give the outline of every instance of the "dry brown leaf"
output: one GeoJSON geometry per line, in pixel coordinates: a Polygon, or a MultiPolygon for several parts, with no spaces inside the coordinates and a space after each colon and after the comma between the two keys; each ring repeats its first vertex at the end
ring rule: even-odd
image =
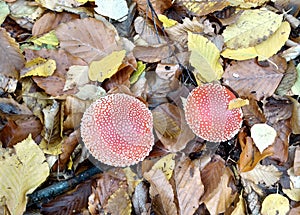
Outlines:
{"type": "Polygon", "coordinates": [[[43,49],[39,51],[34,51],[26,49],[25,52],[26,59],[29,60],[39,56],[46,59],[50,58],[56,61],[56,70],[53,75],[45,78],[43,77],[33,77],[33,79],[37,84],[41,88],[45,90],[45,92],[53,96],[58,96],[66,94],[74,94],[77,90],[77,88],[71,89],[64,92],[64,88],[67,76],[67,72],[70,66],[76,65],[83,66],[88,65],[84,61],[79,58],[75,57],[64,51],[60,49],[59,51],[53,50],[47,50],[43,49]]]}
{"type": "Polygon", "coordinates": [[[294,170],[294,174],[297,176],[300,176],[300,147],[298,146],[295,151],[294,162],[294,167],[293,165],[294,170]]]}
{"type": "Polygon", "coordinates": [[[292,101],[293,105],[293,110],[291,120],[292,133],[296,134],[300,134],[300,106],[299,102],[295,99],[291,97],[289,99],[292,101]]]}
{"type": "Polygon", "coordinates": [[[0,28],[0,36],[1,40],[0,45],[0,70],[1,74],[7,77],[11,77],[17,79],[19,78],[19,70],[23,67],[25,62],[24,57],[21,53],[19,46],[12,37],[8,34],[4,28],[0,28]]]}
{"type": "Polygon", "coordinates": [[[169,57],[172,55],[172,50],[170,50],[170,46],[166,44],[165,45],[151,46],[136,46],[133,51],[134,56],[138,59],[148,63],[152,63],[160,61],[169,57]]]}
{"type": "Polygon", "coordinates": [[[176,192],[179,206],[179,214],[182,215],[189,214],[193,214],[198,207],[200,202],[200,198],[204,192],[204,187],[201,180],[200,173],[199,161],[197,160],[192,161],[187,157],[182,157],[180,161],[176,165],[174,175],[175,184],[176,188],[176,192]]]}
{"type": "Polygon", "coordinates": [[[18,118],[29,116],[33,115],[32,114],[31,110],[25,105],[27,104],[20,104],[13,99],[11,98],[0,98],[0,114],[3,115],[8,118],[10,117],[14,117],[14,116],[18,118]]]}
{"type": "Polygon", "coordinates": [[[140,42],[147,43],[143,45],[149,45],[149,46],[162,44],[166,44],[166,41],[163,36],[160,32],[156,31],[152,21],[150,20],[146,20],[142,17],[137,17],[134,21],[134,26],[135,30],[138,34],[140,37],[135,43],[139,44],[140,42]],[[139,40],[142,39],[142,41],[139,40]]]}
{"type": "Polygon", "coordinates": [[[223,75],[224,83],[229,86],[234,90],[241,96],[249,97],[254,96],[255,100],[260,100],[264,97],[268,97],[272,95],[275,91],[283,76],[283,74],[276,69],[273,65],[266,67],[261,67],[255,63],[255,60],[248,60],[246,61],[242,61],[234,62],[226,68],[223,75]]]}
{"type": "Polygon", "coordinates": [[[119,39],[117,33],[115,29],[111,24],[107,22],[101,21],[91,18],[86,19],[81,19],[75,20],[59,25],[56,30],[56,34],[60,42],[60,47],[75,56],[82,58],[85,62],[90,63],[93,61],[99,60],[109,54],[113,51],[118,51],[123,48],[118,44],[119,39]]]}
{"type": "Polygon", "coordinates": [[[167,149],[171,152],[176,152],[182,150],[186,145],[189,141],[193,139],[195,135],[193,133],[190,129],[185,120],[184,114],[183,110],[180,109],[176,106],[169,103],[165,103],[155,108],[152,112],[153,116],[154,128],[158,137],[166,149],[167,149]]]}
{"type": "Polygon", "coordinates": [[[246,172],[252,170],[256,166],[258,162],[267,157],[272,155],[273,153],[270,148],[264,150],[262,154],[259,151],[254,145],[253,141],[250,137],[246,137],[246,134],[240,133],[239,136],[239,141],[241,145],[242,151],[240,155],[240,158],[238,162],[240,171],[242,172],[246,172]],[[244,135],[245,137],[242,136],[244,135]]]}
{"type": "Polygon", "coordinates": [[[93,180],[89,180],[76,186],[76,188],[63,195],[61,195],[45,204],[43,204],[40,212],[43,214],[48,215],[69,214],[75,213],[79,213],[83,210],[81,209],[87,208],[88,202],[88,198],[92,191],[93,182],[95,182],[93,180]]]}
{"type": "Polygon", "coordinates": [[[160,205],[160,207],[155,208],[155,205],[153,205],[153,209],[155,213],[156,213],[155,209],[161,213],[170,214],[177,214],[177,210],[176,206],[174,202],[175,199],[172,187],[170,183],[161,169],[153,169],[148,172],[144,173],[144,177],[150,184],[150,189],[149,193],[153,203],[152,204],[160,205]]]}
{"type": "Polygon", "coordinates": [[[59,24],[68,22],[74,19],[80,18],[78,17],[80,16],[73,14],[64,12],[60,13],[49,12],[47,13],[46,13],[35,22],[32,29],[32,35],[34,36],[38,36],[46,33],[52,30],[58,26],[59,24]]]}
{"type": "Polygon", "coordinates": [[[268,187],[278,182],[282,174],[276,167],[272,165],[266,166],[260,165],[262,164],[257,164],[253,170],[247,172],[243,172],[240,174],[243,178],[251,181],[255,183],[255,184],[262,183],[263,183],[268,187]]]}
{"type": "Polygon", "coordinates": [[[15,120],[9,120],[1,130],[0,133],[0,142],[2,143],[2,147],[12,147],[12,146],[26,138],[30,133],[34,139],[40,135],[42,129],[42,125],[40,121],[40,120],[35,117],[30,117],[28,118],[21,119],[15,120]]]}
{"type": "Polygon", "coordinates": [[[233,202],[236,197],[237,194],[235,190],[236,189],[233,183],[233,175],[229,168],[230,167],[226,167],[221,177],[217,187],[211,192],[204,195],[201,200],[204,202],[206,207],[210,213],[211,214],[215,214],[224,213],[233,202]]]}
{"type": "Polygon", "coordinates": [[[254,125],[255,124],[260,123],[264,123],[266,122],[266,118],[264,114],[258,104],[256,100],[252,98],[248,98],[249,102],[249,105],[245,106],[242,107],[244,122],[245,123],[250,127],[254,125]]]}
{"type": "Polygon", "coordinates": [[[296,68],[293,62],[289,62],[287,70],[286,70],[282,79],[275,93],[282,96],[287,94],[287,93],[291,88],[294,84],[296,82],[297,74],[296,68]]]}
{"type": "Polygon", "coordinates": [[[124,215],[131,214],[131,200],[127,192],[127,185],[125,184],[123,185],[121,185],[119,189],[110,196],[107,203],[104,207],[104,212],[107,214],[117,214],[124,215]]]}
{"type": "MultiPolygon", "coordinates": [[[[163,1],[157,0],[150,0],[150,2],[153,7],[153,8],[157,14],[162,14],[164,11],[172,6],[172,1],[170,0],[163,1]]],[[[133,1],[137,3],[138,10],[144,13],[147,13],[147,16],[151,17],[151,13],[149,8],[147,0],[135,0],[133,1]]]]}
{"type": "Polygon", "coordinates": [[[214,155],[211,159],[210,163],[207,164],[201,172],[201,178],[204,186],[205,192],[202,198],[206,198],[209,194],[213,192],[213,190],[217,188],[217,187],[220,182],[221,178],[224,173],[225,169],[225,161],[218,155],[214,155]]]}

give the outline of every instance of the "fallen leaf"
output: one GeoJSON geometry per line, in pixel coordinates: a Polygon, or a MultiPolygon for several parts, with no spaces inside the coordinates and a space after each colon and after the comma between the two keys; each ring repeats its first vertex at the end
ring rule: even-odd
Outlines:
{"type": "Polygon", "coordinates": [[[229,1],[217,0],[211,0],[207,1],[203,0],[194,1],[186,0],[179,0],[179,2],[183,4],[187,9],[196,14],[200,16],[206,15],[213,12],[222,10],[224,8],[229,5],[229,1]]]}
{"type": "Polygon", "coordinates": [[[165,214],[177,214],[177,210],[176,206],[174,202],[175,199],[172,187],[170,183],[167,179],[167,178],[161,169],[152,169],[148,172],[144,173],[144,177],[150,184],[150,188],[149,192],[153,203],[154,204],[162,206],[158,208],[153,208],[153,209],[155,213],[155,209],[161,212],[165,212],[165,214]]]}
{"type": "Polygon", "coordinates": [[[159,14],[158,17],[158,18],[163,24],[164,28],[168,28],[173,26],[177,24],[178,22],[175,20],[170,19],[164,15],[163,14],[159,14]]]}
{"type": "Polygon", "coordinates": [[[64,86],[63,91],[66,91],[77,87],[77,88],[86,84],[89,82],[88,75],[88,66],[85,66],[75,65],[70,67],[69,66],[69,70],[66,75],[66,81],[64,86]]]}
{"type": "Polygon", "coordinates": [[[19,78],[19,71],[24,65],[25,61],[24,57],[21,53],[18,43],[16,43],[14,39],[10,37],[8,33],[2,28],[0,28],[0,37],[2,38],[0,44],[0,68],[1,74],[2,74],[7,77],[11,77],[17,79],[19,78]]]}
{"type": "Polygon", "coordinates": [[[279,181],[280,178],[282,174],[276,167],[272,165],[264,166],[258,163],[255,167],[255,168],[250,171],[245,172],[241,172],[241,177],[242,177],[255,183],[255,184],[264,183],[265,185],[265,186],[269,187],[279,181]]]}
{"type": "Polygon", "coordinates": [[[9,16],[10,12],[8,5],[3,1],[1,1],[0,4],[0,24],[1,26],[7,16],[8,14],[9,16]]]}
{"type": "Polygon", "coordinates": [[[179,208],[179,214],[194,214],[200,203],[200,198],[204,192],[204,186],[202,183],[200,175],[200,166],[198,160],[191,161],[188,157],[183,156],[180,160],[176,165],[174,173],[174,177],[179,208]]]}
{"type": "Polygon", "coordinates": [[[222,76],[223,70],[222,66],[219,61],[220,59],[220,52],[216,46],[206,38],[200,35],[193,34],[188,32],[188,48],[191,52],[190,61],[191,65],[196,69],[195,74],[196,79],[198,84],[202,82],[211,82],[215,80],[219,80],[222,76]]]}
{"type": "Polygon", "coordinates": [[[144,182],[142,182],[137,185],[137,186],[132,197],[132,202],[134,209],[135,213],[137,214],[141,214],[145,213],[150,210],[150,205],[148,202],[148,191],[149,191],[147,186],[146,186],[144,182]]]}
{"type": "Polygon", "coordinates": [[[158,170],[158,169],[162,171],[162,172],[168,180],[171,178],[175,167],[175,154],[168,154],[160,159],[153,165],[152,170],[158,170]]]}
{"type": "Polygon", "coordinates": [[[97,81],[102,82],[106,79],[109,78],[117,72],[120,65],[121,65],[126,53],[125,49],[120,51],[115,51],[101,59],[100,61],[92,61],[89,67],[89,79],[93,81],[97,81]]]}
{"type": "Polygon", "coordinates": [[[293,169],[294,167],[294,173],[296,176],[300,176],[300,147],[297,147],[295,151],[294,162],[293,169]]]}
{"type": "Polygon", "coordinates": [[[226,28],[223,33],[224,41],[227,47],[231,49],[244,48],[251,47],[249,46],[254,46],[264,41],[278,29],[282,22],[283,14],[279,15],[271,11],[264,9],[254,9],[252,10],[245,10],[238,19],[237,22],[227,27],[226,28]]]}
{"type": "Polygon", "coordinates": [[[118,43],[119,39],[116,31],[114,27],[109,23],[91,18],[81,19],[71,21],[67,23],[63,23],[57,27],[55,32],[60,42],[60,47],[73,55],[81,58],[88,63],[99,60],[109,54],[113,51],[117,51],[121,49],[118,43]],[[91,39],[91,35],[93,35],[92,41],[91,39]]]}
{"type": "Polygon", "coordinates": [[[232,215],[245,215],[246,213],[245,203],[243,198],[242,194],[240,194],[238,203],[237,203],[235,208],[231,214],[232,215]]]}
{"type": "Polygon", "coordinates": [[[97,6],[94,10],[99,14],[103,16],[106,16],[112,19],[117,20],[121,22],[126,20],[127,19],[128,11],[129,10],[127,4],[128,3],[124,0],[95,0],[95,5],[97,6]]]}
{"type": "Polygon", "coordinates": [[[269,146],[273,144],[277,135],[277,133],[274,128],[266,124],[256,124],[251,127],[251,136],[257,148],[259,149],[260,153],[264,153],[262,152],[269,146]]]}
{"type": "Polygon", "coordinates": [[[53,46],[58,46],[59,42],[54,32],[55,31],[50,31],[50,32],[43,35],[39,37],[33,37],[28,40],[34,43],[34,44],[38,46],[43,46],[41,45],[45,44],[53,46]]]}
{"type": "Polygon", "coordinates": [[[282,191],[292,200],[298,202],[300,201],[300,189],[295,188],[289,189],[284,189],[283,187],[282,191]]]}
{"type": "Polygon", "coordinates": [[[172,54],[172,50],[170,50],[170,46],[166,44],[165,45],[151,46],[136,46],[133,51],[134,57],[144,62],[151,63],[158,62],[171,56],[172,54]]]}
{"type": "Polygon", "coordinates": [[[137,82],[139,78],[146,68],[146,63],[145,65],[142,61],[138,61],[137,63],[137,67],[135,72],[131,75],[130,80],[130,84],[133,84],[137,82]]]}
{"type": "Polygon", "coordinates": [[[52,75],[56,69],[56,64],[55,60],[51,59],[46,59],[39,57],[38,57],[26,63],[25,66],[26,67],[21,70],[21,78],[27,77],[30,76],[38,76],[47,77],[52,75]]]}
{"type": "Polygon", "coordinates": [[[249,105],[249,100],[247,99],[236,98],[236,99],[231,100],[228,105],[228,110],[231,110],[236,108],[240,108],[244,106],[249,105]]]}
{"type": "Polygon", "coordinates": [[[293,105],[293,110],[291,119],[291,123],[292,133],[296,134],[300,134],[300,106],[299,102],[295,99],[291,97],[289,99],[292,101],[293,105]]]}
{"type": "Polygon", "coordinates": [[[289,62],[287,66],[287,68],[284,73],[284,75],[280,83],[275,92],[278,95],[282,96],[287,95],[287,94],[290,90],[293,85],[295,84],[297,76],[296,68],[293,62],[289,62]]]}
{"type": "Polygon", "coordinates": [[[266,41],[264,41],[253,47],[244,48],[236,49],[226,49],[220,54],[224,57],[237,60],[246,60],[257,57],[259,61],[263,61],[268,59],[270,57],[277,53],[284,45],[288,38],[291,30],[290,26],[288,22],[283,22],[280,27],[276,30],[276,32],[269,37],[266,41]]]}
{"type": "Polygon", "coordinates": [[[292,87],[291,89],[294,94],[296,95],[300,95],[300,63],[299,63],[296,68],[297,72],[297,77],[296,81],[292,87]]]}
{"type": "Polygon", "coordinates": [[[279,194],[270,194],[264,199],[262,203],[262,207],[261,211],[262,215],[275,214],[282,215],[286,215],[289,210],[289,200],[285,197],[279,194]]]}
{"type": "Polygon", "coordinates": [[[122,185],[119,189],[114,192],[109,198],[107,203],[104,207],[104,212],[107,214],[122,214],[126,215],[127,214],[131,214],[132,209],[131,200],[127,192],[127,187],[126,185],[122,185]]]}
{"type": "Polygon", "coordinates": [[[27,139],[26,139],[14,146],[14,150],[5,149],[1,148],[0,151],[1,156],[0,159],[1,182],[0,183],[0,197],[6,199],[5,203],[9,210],[11,214],[20,215],[25,211],[26,207],[27,199],[26,195],[31,193],[42,183],[46,180],[49,174],[49,168],[45,157],[43,153],[37,144],[32,140],[31,135],[29,135],[27,139]]]}

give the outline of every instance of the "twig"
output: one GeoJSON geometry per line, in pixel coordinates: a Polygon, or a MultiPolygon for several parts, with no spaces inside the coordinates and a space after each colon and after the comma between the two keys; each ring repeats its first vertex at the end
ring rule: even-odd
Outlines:
{"type": "Polygon", "coordinates": [[[27,207],[31,206],[40,202],[40,201],[44,201],[50,199],[63,193],[73,188],[77,185],[86,180],[90,178],[94,175],[102,172],[99,168],[95,167],[92,167],[92,168],[85,171],[76,176],[75,177],[68,180],[56,183],[50,186],[40,190],[38,190],[28,196],[29,200],[28,201],[27,207]]]}

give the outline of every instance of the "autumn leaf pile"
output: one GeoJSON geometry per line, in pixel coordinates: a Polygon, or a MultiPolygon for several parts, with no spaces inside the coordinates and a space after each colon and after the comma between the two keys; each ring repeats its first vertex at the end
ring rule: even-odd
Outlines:
{"type": "Polygon", "coordinates": [[[65,0],[0,0],[0,115],[1,119],[0,134],[0,214],[18,215],[23,213],[54,214],[191,214],[300,214],[300,209],[300,42],[300,3],[296,0],[214,0],[204,1],[182,0],[171,1],[147,0],[65,0]],[[149,156],[137,165],[125,168],[112,168],[91,160],[80,138],[80,121],[87,107],[98,98],[111,93],[126,93],[138,98],[148,106],[152,113],[154,122],[155,145],[149,156]],[[229,141],[218,143],[207,142],[196,136],[186,123],[184,109],[186,97],[195,86],[211,82],[222,84],[240,97],[229,104],[229,109],[243,108],[243,124],[238,134],[229,141]],[[69,192],[28,205],[29,195],[35,191],[72,177],[96,164],[103,172],[80,184],[69,192]]]}

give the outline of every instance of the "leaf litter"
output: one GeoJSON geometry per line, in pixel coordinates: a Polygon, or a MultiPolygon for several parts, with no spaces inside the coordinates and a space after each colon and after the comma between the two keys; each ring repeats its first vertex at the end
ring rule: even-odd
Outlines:
{"type": "Polygon", "coordinates": [[[296,214],[299,209],[300,168],[299,161],[299,128],[300,50],[299,21],[299,4],[286,3],[282,4],[267,0],[194,1],[180,0],[175,1],[137,0],[130,2],[122,0],[90,1],[86,0],[48,1],[22,1],[0,1],[1,42],[0,65],[0,136],[1,148],[0,170],[4,173],[0,177],[0,213],[21,214],[38,210],[41,214],[58,214],[76,212],[82,214],[222,214],[273,213],[286,214],[296,214]],[[88,153],[80,137],[80,124],[83,113],[91,103],[101,97],[112,93],[125,93],[140,99],[152,112],[155,143],[150,155],[136,165],[124,168],[108,166],[100,163],[88,153]],[[238,99],[229,102],[228,109],[243,108],[243,123],[237,135],[228,141],[217,143],[205,141],[193,134],[185,119],[185,99],[193,88],[210,82],[223,85],[233,92],[238,99]],[[297,9],[289,11],[292,6],[297,9]]]}

